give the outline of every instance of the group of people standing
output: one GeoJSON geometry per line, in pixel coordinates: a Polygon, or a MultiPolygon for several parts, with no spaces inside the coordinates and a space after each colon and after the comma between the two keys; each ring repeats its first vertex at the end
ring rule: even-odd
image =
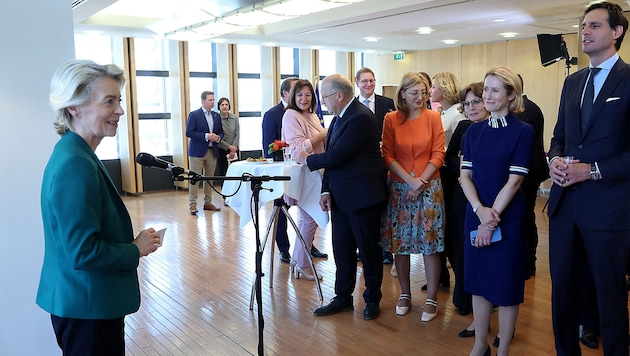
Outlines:
{"type": "MultiPolygon", "coordinates": [[[[363,318],[369,320],[379,317],[384,251],[394,254],[401,290],[395,313],[404,316],[412,306],[409,282],[410,254],[423,253],[427,278],[427,296],[421,320],[427,323],[438,316],[437,290],[441,273],[439,254],[446,249],[455,273],[454,302],[461,314],[472,310],[475,323],[461,333],[476,338],[470,355],[491,355],[487,339],[491,310],[499,308],[498,355],[507,355],[524,293],[525,279],[536,271],[527,232],[532,208],[525,177],[533,173],[539,141],[536,126],[518,119],[523,109],[522,80],[511,67],[495,67],[485,74],[483,83],[472,83],[460,90],[449,73],[435,75],[432,85],[422,73],[405,73],[396,93],[395,109],[385,114],[382,124],[375,113],[382,109],[377,94],[361,92],[362,102],[355,98],[352,82],[338,74],[327,76],[321,83],[321,100],[335,116],[327,130],[313,116],[315,95],[312,84],[300,79],[281,87],[289,96],[282,123],[284,138],[300,148],[297,159],[311,170],[323,170],[320,208],[331,212],[333,252],[336,266],[335,298],[313,312],[317,317],[352,310],[357,268],[357,248],[365,281],[363,318]],[[444,116],[426,106],[430,98],[442,104],[444,116]],[[455,105],[466,118],[449,109],[455,105]]],[[[618,4],[606,2],[592,4],[585,12],[582,28],[582,49],[591,58],[589,67],[567,77],[562,92],[558,117],[551,142],[549,170],[553,183],[549,200],[550,241],[549,246],[552,287],[552,311],[557,355],[581,355],[579,344],[580,304],[584,281],[592,277],[605,355],[628,355],[628,320],[626,275],[630,246],[630,125],[630,67],[617,54],[629,24],[618,4]]],[[[114,136],[123,111],[120,104],[124,75],[118,67],[77,60],[62,65],[53,76],[49,100],[58,117],[54,125],[60,137],[44,173],[41,197],[45,253],[36,303],[49,313],[59,346],[67,355],[124,355],[124,316],[139,309],[140,299],[137,271],[139,260],[157,250],[161,236],[151,227],[134,236],[130,217],[109,175],[94,153],[103,138],[114,136]],[[73,174],[64,173],[71,166],[73,174]]],[[[214,95],[204,91],[201,109],[191,113],[186,131],[191,140],[191,168],[213,172],[221,148],[228,159],[238,150],[238,123],[232,116],[213,113],[214,95]],[[233,133],[236,139],[230,142],[226,137],[233,133]]],[[[300,224],[311,245],[315,224],[299,208],[300,224]]],[[[302,262],[310,251],[295,252],[295,275],[308,277],[302,262]]],[[[357,74],[357,84],[375,85],[374,73],[366,69],[357,74]]],[[[196,196],[191,188],[190,212],[196,214],[196,196]]],[[[218,210],[206,196],[203,209],[218,210]]],[[[219,109],[230,108],[221,99],[219,109]]]]}

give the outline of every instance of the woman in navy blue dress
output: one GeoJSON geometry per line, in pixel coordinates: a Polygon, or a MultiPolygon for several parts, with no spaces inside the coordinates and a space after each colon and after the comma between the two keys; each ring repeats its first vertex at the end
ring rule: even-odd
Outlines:
{"type": "Polygon", "coordinates": [[[499,337],[501,341],[497,355],[507,355],[519,309],[519,304],[523,302],[525,279],[524,263],[525,251],[524,219],[526,210],[524,199],[520,186],[528,171],[531,156],[534,133],[531,126],[518,120],[513,113],[522,111],[522,86],[516,72],[509,67],[496,67],[485,75],[483,98],[485,107],[492,114],[486,123],[470,126],[464,139],[461,168],[461,185],[469,203],[465,220],[465,233],[469,242],[465,244],[464,289],[473,296],[473,309],[476,337],[471,355],[491,355],[487,340],[490,317],[494,305],[499,306],[499,337]],[[491,242],[493,231],[500,227],[502,239],[496,242],[491,242]],[[473,245],[469,237],[472,230],[477,230],[477,235],[473,245]]]}

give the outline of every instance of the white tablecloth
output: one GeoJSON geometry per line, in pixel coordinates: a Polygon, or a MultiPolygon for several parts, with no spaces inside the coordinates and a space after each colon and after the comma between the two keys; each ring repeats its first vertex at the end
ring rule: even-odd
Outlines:
{"type": "MultiPolygon", "coordinates": [[[[260,206],[285,194],[297,201],[297,205],[306,211],[316,222],[321,228],[325,227],[329,220],[328,212],[322,211],[319,205],[322,177],[319,171],[310,171],[306,165],[293,163],[275,162],[271,163],[239,161],[230,164],[226,176],[233,177],[240,177],[244,173],[248,173],[254,176],[291,176],[291,181],[268,181],[261,184],[265,188],[272,188],[273,192],[265,189],[259,192],[260,206]]],[[[240,189],[236,195],[226,199],[226,203],[240,215],[240,227],[242,228],[252,220],[250,205],[252,195],[251,182],[245,182],[226,180],[223,185],[222,191],[223,195],[232,195],[241,183],[240,189]]]]}

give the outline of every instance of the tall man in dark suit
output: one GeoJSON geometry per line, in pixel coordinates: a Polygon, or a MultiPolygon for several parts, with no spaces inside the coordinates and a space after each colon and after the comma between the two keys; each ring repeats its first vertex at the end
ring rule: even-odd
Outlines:
{"type": "Polygon", "coordinates": [[[557,123],[555,127],[550,150],[550,173],[553,183],[549,199],[548,212],[550,220],[549,248],[552,283],[552,311],[557,355],[580,355],[579,336],[580,297],[583,277],[582,264],[588,259],[595,287],[604,355],[628,355],[628,317],[625,275],[630,248],[630,138],[630,68],[617,54],[629,24],[619,5],[605,2],[591,5],[585,12],[582,34],[582,50],[590,57],[590,66],[568,77],[563,87],[557,123]],[[569,163],[565,162],[566,155],[575,157],[569,163]]]}
{"type": "MultiPolygon", "coordinates": [[[[370,68],[364,67],[357,71],[355,79],[356,86],[359,88],[360,94],[357,98],[360,102],[369,108],[376,116],[378,125],[379,139],[379,143],[381,140],[384,117],[388,112],[396,110],[395,109],[394,101],[390,98],[375,94],[376,81],[374,73],[370,68]]],[[[387,251],[382,251],[383,264],[391,264],[393,261],[393,255],[387,251]]]]}
{"type": "Polygon", "coordinates": [[[337,73],[326,77],[322,82],[321,87],[322,100],[335,117],[331,123],[326,142],[326,152],[307,156],[306,163],[311,170],[324,169],[320,205],[324,211],[331,211],[332,229],[332,241],[336,267],[335,296],[328,305],[318,308],[313,312],[317,317],[354,309],[352,294],[355,288],[357,267],[356,250],[358,248],[363,267],[366,289],[363,294],[366,305],[363,315],[366,320],[375,319],[380,313],[379,304],[382,297],[381,288],[383,273],[380,242],[380,221],[387,197],[387,191],[380,152],[378,126],[374,114],[354,97],[352,82],[337,73]]]}
{"type": "MultiPolygon", "coordinates": [[[[200,174],[209,176],[213,175],[216,167],[217,158],[219,154],[219,143],[223,137],[223,132],[221,118],[219,114],[211,109],[214,107],[214,93],[209,91],[204,91],[201,95],[202,108],[191,112],[188,117],[186,125],[186,136],[190,138],[188,153],[190,170],[200,174]]],[[[212,203],[212,193],[211,182],[206,181],[203,185],[204,197],[204,210],[216,211],[221,210],[212,203]]],[[[197,201],[198,185],[189,184],[189,198],[190,212],[193,216],[197,214],[197,201]]]]}
{"type": "MultiPolygon", "coordinates": [[[[515,115],[520,120],[531,125],[534,129],[534,137],[532,159],[531,165],[529,168],[529,173],[525,178],[521,186],[525,199],[527,209],[526,222],[527,251],[526,266],[526,276],[534,276],[536,269],[536,251],[538,244],[538,236],[536,222],[535,206],[539,188],[541,183],[550,177],[543,143],[544,117],[540,107],[523,94],[523,99],[524,111],[515,115]]],[[[523,85],[523,78],[519,76],[523,85]]]]}

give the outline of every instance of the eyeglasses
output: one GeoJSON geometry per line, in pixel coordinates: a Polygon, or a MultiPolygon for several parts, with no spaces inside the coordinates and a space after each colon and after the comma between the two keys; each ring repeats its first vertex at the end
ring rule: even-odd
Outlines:
{"type": "Polygon", "coordinates": [[[479,99],[474,99],[470,101],[466,101],[462,102],[462,106],[465,108],[469,107],[470,106],[478,107],[479,105],[483,103],[483,100],[479,99]]]}
{"type": "Polygon", "coordinates": [[[338,93],[340,92],[338,91],[336,91],[332,93],[327,95],[322,95],[322,99],[325,99],[329,97],[338,93]]]}
{"type": "Polygon", "coordinates": [[[362,79],[364,80],[360,80],[359,83],[364,85],[369,84],[374,84],[376,81],[373,79],[362,79]]]}
{"type": "Polygon", "coordinates": [[[404,90],[404,93],[408,95],[413,98],[420,96],[424,96],[428,94],[428,92],[426,91],[416,91],[418,90],[411,92],[406,91],[408,90],[404,90]]]}

